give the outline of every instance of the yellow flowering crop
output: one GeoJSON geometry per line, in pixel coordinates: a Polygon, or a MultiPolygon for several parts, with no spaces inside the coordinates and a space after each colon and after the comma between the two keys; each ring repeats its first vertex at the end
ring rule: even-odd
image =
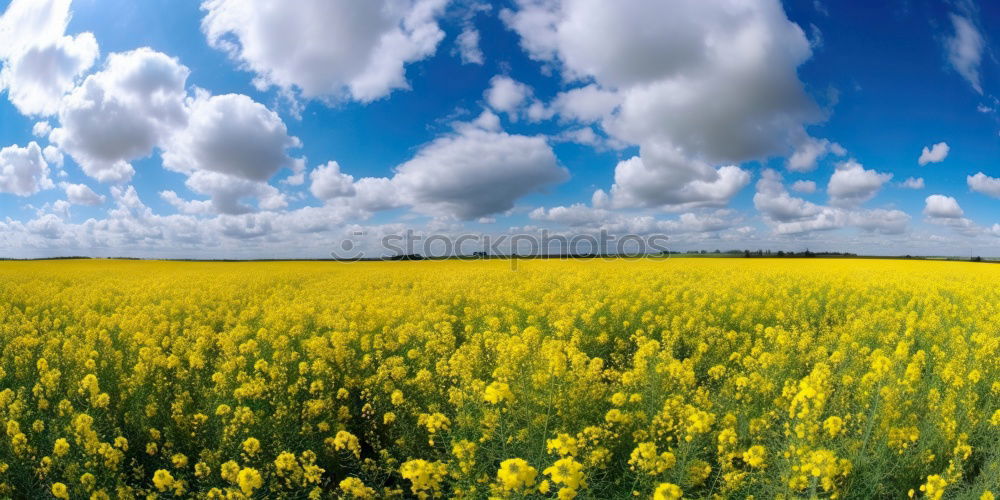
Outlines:
{"type": "Polygon", "coordinates": [[[513,272],[505,261],[191,263],[98,261],[0,262],[0,498],[364,498],[904,498],[993,498],[1000,482],[1000,265],[877,260],[653,259],[647,260],[523,260],[513,272]]]}

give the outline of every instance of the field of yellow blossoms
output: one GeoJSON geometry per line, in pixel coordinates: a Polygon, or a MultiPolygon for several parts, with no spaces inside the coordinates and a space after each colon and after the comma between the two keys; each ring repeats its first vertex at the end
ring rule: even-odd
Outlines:
{"type": "Polygon", "coordinates": [[[0,498],[655,498],[992,498],[1000,492],[1000,264],[853,260],[673,259],[669,260],[520,261],[515,272],[506,261],[196,263],[125,261],[0,262],[0,498]]]}

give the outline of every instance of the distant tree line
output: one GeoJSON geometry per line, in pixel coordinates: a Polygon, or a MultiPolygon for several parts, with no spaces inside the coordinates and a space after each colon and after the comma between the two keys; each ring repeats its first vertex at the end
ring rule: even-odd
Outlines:
{"type": "Polygon", "coordinates": [[[846,252],[813,252],[807,249],[803,251],[787,251],[783,250],[773,251],[769,249],[763,249],[751,250],[747,249],[741,250],[736,249],[724,251],[717,249],[712,251],[702,250],[691,250],[684,253],[690,255],[713,255],[742,256],[746,258],[805,258],[828,257],[857,257],[858,254],[846,252]]]}

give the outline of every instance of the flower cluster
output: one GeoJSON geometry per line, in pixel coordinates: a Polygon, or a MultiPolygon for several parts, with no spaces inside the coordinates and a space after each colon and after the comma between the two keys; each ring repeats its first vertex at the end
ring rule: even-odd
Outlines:
{"type": "Polygon", "coordinates": [[[731,259],[614,260],[610,261],[523,260],[512,273],[503,261],[193,263],[116,261],[3,262],[0,272],[0,498],[206,498],[429,498],[900,498],[993,498],[1000,486],[1000,267],[950,262],[731,259]]]}

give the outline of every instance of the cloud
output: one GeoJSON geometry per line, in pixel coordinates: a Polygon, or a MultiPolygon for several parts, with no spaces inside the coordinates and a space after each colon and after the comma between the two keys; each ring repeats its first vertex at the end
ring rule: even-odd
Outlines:
{"type": "Polygon", "coordinates": [[[864,210],[851,213],[851,223],[864,231],[887,235],[901,234],[905,232],[911,217],[907,214],[899,210],[873,209],[875,210],[864,210]]]}
{"type": "Polygon", "coordinates": [[[490,82],[490,87],[485,91],[484,95],[489,106],[494,110],[500,112],[507,113],[512,120],[516,120],[518,111],[532,93],[530,87],[509,77],[501,75],[497,75],[492,78],[490,82]]]}
{"type": "Polygon", "coordinates": [[[98,56],[98,45],[93,35],[87,32],[72,36],[64,35],[70,16],[70,0],[13,0],[0,19],[0,62],[3,66],[0,72],[0,90],[6,88],[9,100],[23,115],[38,116],[52,115],[57,112],[60,98],[75,85],[76,79],[93,65],[98,56]]]}
{"type": "MultiPolygon", "coordinates": [[[[255,208],[246,202],[247,198],[257,199],[257,209],[272,211],[287,207],[287,201],[282,193],[276,188],[266,183],[214,171],[200,170],[195,172],[186,180],[185,185],[194,192],[203,195],[210,196],[212,209],[219,214],[237,215],[255,212],[255,208]]],[[[194,205],[183,205],[189,208],[194,205]]]]}
{"type": "Polygon", "coordinates": [[[72,204],[76,205],[91,206],[98,206],[104,203],[106,198],[102,195],[98,195],[88,186],[84,184],[77,184],[63,183],[59,185],[64,189],[67,196],[67,201],[72,204]]]}
{"type": "Polygon", "coordinates": [[[241,94],[228,94],[219,96],[199,96],[190,105],[186,127],[176,132],[165,142],[162,156],[164,168],[187,174],[203,171],[209,171],[257,182],[266,182],[285,166],[296,170],[300,165],[288,155],[287,150],[301,146],[299,139],[288,134],[287,127],[278,115],[264,106],[241,94]]]}
{"type": "Polygon", "coordinates": [[[342,173],[339,164],[332,161],[313,170],[310,174],[310,190],[316,198],[326,201],[326,206],[365,217],[372,212],[408,206],[419,213],[445,219],[473,220],[510,210],[521,197],[566,180],[569,175],[566,169],[559,165],[554,153],[544,137],[510,134],[500,129],[499,121],[493,113],[486,111],[473,121],[452,123],[455,132],[442,135],[420,148],[413,158],[396,167],[393,177],[366,177],[354,181],[352,176],[342,173]]]}
{"type": "Polygon", "coordinates": [[[961,218],[964,214],[955,198],[938,194],[934,194],[927,197],[925,201],[925,206],[923,213],[927,216],[933,218],[942,218],[946,219],[961,218]]]}
{"type": "Polygon", "coordinates": [[[901,211],[880,209],[868,210],[853,210],[834,207],[821,207],[820,211],[814,216],[802,219],[774,224],[774,233],[780,235],[793,235],[821,231],[827,231],[853,227],[860,229],[864,232],[885,235],[893,235],[905,233],[910,219],[909,215],[901,211]]]}
{"type": "Polygon", "coordinates": [[[448,0],[371,0],[356,2],[317,0],[302,0],[294,2],[272,2],[268,0],[205,0],[201,7],[206,13],[201,25],[210,46],[223,50],[257,76],[255,83],[260,88],[275,86],[290,92],[295,91],[307,98],[350,99],[367,102],[386,96],[394,90],[409,88],[405,73],[406,65],[426,58],[433,54],[444,35],[437,22],[448,0]]]}
{"type": "MultiPolygon", "coordinates": [[[[800,198],[790,196],[783,184],[781,175],[771,169],[764,169],[756,186],[756,193],[753,199],[755,208],[768,219],[780,222],[785,222],[815,216],[821,213],[822,207],[800,198]]],[[[814,190],[816,183],[811,183],[814,190]]]]}
{"type": "Polygon", "coordinates": [[[790,152],[804,134],[803,124],[820,120],[823,114],[805,93],[796,68],[812,55],[809,43],[800,27],[789,21],[777,0],[754,2],[706,2],[691,0],[671,2],[671,16],[649,16],[662,5],[658,0],[625,0],[617,3],[598,0],[518,0],[516,10],[504,9],[500,15],[507,25],[521,36],[521,46],[532,58],[560,71],[564,80],[590,87],[577,104],[565,98],[559,109],[564,119],[601,120],[601,126],[614,140],[640,146],[640,156],[617,164],[611,195],[618,205],[656,206],[723,205],[750,180],[748,174],[731,165],[790,152]]]}
{"type": "Polygon", "coordinates": [[[473,25],[466,25],[456,39],[456,44],[462,64],[471,64],[482,65],[484,62],[484,55],[480,47],[480,33],[473,25]]]}
{"type": "Polygon", "coordinates": [[[352,196],[356,193],[352,176],[341,173],[340,168],[338,163],[330,160],[327,164],[316,167],[309,175],[311,181],[310,192],[317,198],[321,200],[327,200],[339,197],[352,196]]]}
{"type": "Polygon", "coordinates": [[[34,124],[32,128],[32,135],[39,137],[47,137],[50,132],[51,132],[52,128],[48,121],[39,121],[34,124]]]}
{"type": "Polygon", "coordinates": [[[185,85],[189,70],[175,59],[145,47],[128,52],[110,54],[103,70],[87,77],[82,84],[66,96],[59,112],[60,126],[51,132],[50,139],[76,160],[87,175],[102,182],[126,182],[135,173],[130,161],[146,157],[173,132],[186,124],[187,117],[185,85]]]}
{"type": "MultiPolygon", "coordinates": [[[[62,167],[64,163],[64,156],[60,150],[52,145],[49,145],[42,149],[44,159],[50,164],[58,167],[62,167]]],[[[65,171],[60,173],[65,174],[65,171]]]]}
{"type": "Polygon", "coordinates": [[[957,72],[970,83],[977,93],[982,93],[979,68],[985,43],[983,37],[970,18],[952,13],[950,17],[954,30],[954,34],[945,40],[945,45],[948,52],[948,60],[957,72]]]}
{"type": "Polygon", "coordinates": [[[878,209],[870,210],[858,210],[852,206],[844,207],[832,207],[819,205],[789,195],[782,182],[781,175],[771,169],[766,169],[757,184],[757,192],[754,197],[754,205],[777,235],[789,235],[854,227],[866,232],[882,234],[899,234],[906,231],[910,217],[902,211],[878,209]]]}
{"type": "Polygon", "coordinates": [[[974,237],[989,234],[989,229],[981,227],[971,220],[964,217],[964,213],[955,198],[937,194],[926,197],[924,212],[926,222],[937,225],[949,227],[958,234],[969,237],[974,237]]]}
{"type": "Polygon", "coordinates": [[[616,208],[658,207],[670,211],[687,210],[698,207],[717,207],[726,205],[733,196],[749,183],[750,173],[736,166],[724,166],[716,169],[697,161],[689,163],[678,154],[669,151],[636,156],[618,163],[615,169],[614,184],[610,191],[611,205],[616,208]],[[647,164],[647,158],[653,160],[647,164]]]}
{"type": "MultiPolygon", "coordinates": [[[[110,54],[103,70],[87,77],[82,84],[65,97],[59,113],[59,126],[50,135],[51,139],[78,162],[86,174],[102,182],[127,182],[135,172],[130,161],[150,156],[157,147],[162,151],[163,167],[188,175],[186,184],[193,192],[211,197],[211,206],[221,214],[240,214],[255,210],[246,200],[255,198],[260,209],[273,210],[286,206],[284,196],[266,182],[286,166],[296,175],[304,171],[304,160],[289,157],[287,150],[302,146],[297,138],[289,135],[285,124],[277,114],[242,94],[212,96],[200,89],[191,97],[185,88],[189,70],[175,59],[145,47],[129,52],[110,54]]],[[[189,214],[195,205],[174,204],[189,214]]]]}
{"type": "Polygon", "coordinates": [[[726,210],[720,210],[704,213],[684,213],[673,219],[660,219],[647,215],[628,215],[604,209],[596,208],[577,203],[569,206],[559,206],[548,208],[538,207],[528,215],[532,220],[559,224],[587,233],[595,233],[599,231],[605,231],[611,234],[647,234],[655,232],[675,234],[716,232],[731,228],[739,222],[739,218],[734,216],[733,212],[726,210]]]}
{"type": "Polygon", "coordinates": [[[172,190],[166,190],[159,193],[161,199],[162,199],[172,206],[179,212],[183,214],[210,214],[214,212],[211,200],[184,200],[172,190]]]}
{"type": "Polygon", "coordinates": [[[800,180],[793,183],[791,187],[793,190],[801,193],[810,194],[815,192],[817,188],[817,184],[813,181],[804,180],[800,180]]]}
{"type": "Polygon", "coordinates": [[[918,160],[919,165],[923,166],[929,163],[939,163],[945,160],[951,150],[946,142],[941,142],[929,147],[924,147],[918,160]]]}
{"type": "Polygon", "coordinates": [[[354,186],[355,196],[349,200],[350,204],[361,210],[374,212],[402,207],[407,203],[391,179],[382,177],[364,177],[355,182],[354,186]]]}
{"type": "Polygon", "coordinates": [[[50,189],[55,186],[49,176],[49,168],[37,143],[33,141],[24,147],[13,145],[0,149],[0,193],[7,193],[25,197],[46,189],[50,189]]]}
{"type": "Polygon", "coordinates": [[[412,159],[397,167],[391,183],[417,211],[434,215],[449,215],[462,219],[473,219],[512,209],[517,199],[548,186],[564,181],[568,178],[568,172],[558,164],[554,153],[544,138],[510,134],[501,131],[485,130],[473,127],[460,127],[457,133],[440,137],[420,149],[412,159]]]}
{"type": "Polygon", "coordinates": [[[622,145],[616,141],[607,138],[599,134],[591,127],[580,127],[578,128],[569,128],[564,130],[557,135],[553,137],[553,140],[561,142],[570,142],[583,145],[587,145],[600,151],[611,149],[618,149],[622,145]]]}
{"type": "Polygon", "coordinates": [[[900,182],[900,187],[908,189],[913,189],[915,190],[924,189],[925,183],[923,178],[918,178],[910,177],[901,183],[900,182]]]}
{"type": "Polygon", "coordinates": [[[601,89],[598,85],[593,84],[559,93],[552,103],[552,109],[564,118],[585,123],[593,123],[610,116],[615,109],[621,104],[621,96],[617,93],[601,89]]]}
{"type": "Polygon", "coordinates": [[[839,144],[833,143],[826,139],[818,139],[810,137],[806,137],[796,148],[793,153],[786,162],[786,166],[789,171],[800,172],[807,172],[816,168],[817,160],[832,151],[839,156],[843,156],[846,152],[839,144]]]}
{"type": "Polygon", "coordinates": [[[880,173],[873,170],[864,169],[863,165],[852,159],[839,164],[831,177],[827,187],[827,192],[830,197],[830,203],[835,206],[848,207],[856,207],[874,198],[883,185],[894,176],[890,173],[880,173]]]}
{"type": "Polygon", "coordinates": [[[967,177],[967,184],[971,190],[996,198],[1000,198],[1000,178],[994,178],[986,175],[982,172],[978,172],[977,174],[967,177]]]}

